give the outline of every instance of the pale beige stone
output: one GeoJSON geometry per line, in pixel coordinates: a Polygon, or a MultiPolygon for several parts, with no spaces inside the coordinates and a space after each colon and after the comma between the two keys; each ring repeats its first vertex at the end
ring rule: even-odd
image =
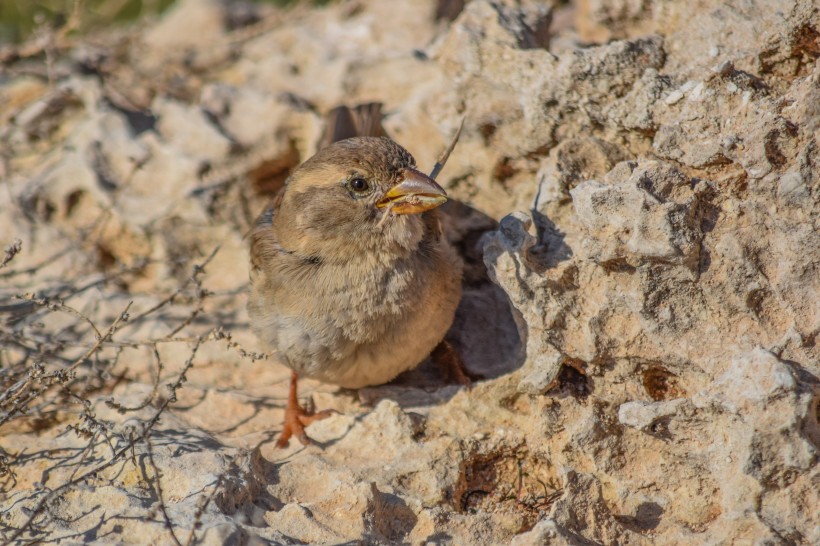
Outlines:
{"type": "Polygon", "coordinates": [[[819,544],[818,469],[820,377],[820,192],[818,184],[818,12],[811,2],[587,0],[550,9],[543,2],[471,0],[453,22],[433,21],[436,3],[368,0],[282,10],[260,5],[260,25],[230,30],[225,2],[185,0],[148,25],[73,38],[77,47],[49,52],[51,82],[11,60],[0,86],[0,249],[20,237],[23,250],[0,272],[0,356],[4,397],[27,381],[10,374],[23,361],[36,382],[73,363],[98,341],[88,322],[66,309],[48,312],[21,295],[47,296],[90,318],[102,335],[129,305],[129,317],[94,356],[74,369],[89,390],[73,385],[74,398],[53,389],[35,417],[0,424],[0,455],[15,475],[1,475],[2,541],[31,518],[40,534],[27,531],[16,541],[174,544],[166,519],[183,545],[192,535],[203,544],[633,544],[819,544]],[[451,195],[479,211],[449,206],[442,224],[468,260],[464,298],[450,337],[478,379],[470,390],[450,384],[430,361],[390,384],[349,392],[308,380],[299,381],[302,399],[339,413],[307,429],[318,445],[276,448],[290,372],[260,347],[247,326],[245,235],[259,210],[283,183],[289,169],[315,151],[329,108],[366,101],[385,102],[385,128],[428,170],[464,118],[463,136],[439,179],[451,195]],[[77,73],[105,58],[99,75],[77,73]],[[138,437],[152,425],[149,444],[138,437]]]}

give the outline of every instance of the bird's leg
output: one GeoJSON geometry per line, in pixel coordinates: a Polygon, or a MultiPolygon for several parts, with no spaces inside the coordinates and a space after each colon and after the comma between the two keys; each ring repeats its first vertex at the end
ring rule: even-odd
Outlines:
{"type": "Polygon", "coordinates": [[[277,441],[277,447],[283,448],[288,446],[290,437],[295,435],[303,445],[309,445],[310,441],[305,431],[305,427],[315,421],[329,417],[333,413],[330,409],[318,412],[308,412],[298,403],[297,390],[298,374],[292,371],[287,405],[285,411],[284,424],[283,429],[277,441]]]}
{"type": "Polygon", "coordinates": [[[457,383],[469,387],[472,385],[472,380],[465,367],[463,361],[453,346],[447,340],[442,340],[434,349],[431,355],[432,360],[447,371],[448,376],[454,378],[457,383]]]}

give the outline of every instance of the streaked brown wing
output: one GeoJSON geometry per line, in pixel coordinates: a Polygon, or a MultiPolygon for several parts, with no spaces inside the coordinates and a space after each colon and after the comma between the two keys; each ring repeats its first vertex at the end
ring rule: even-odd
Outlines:
{"type": "Polygon", "coordinates": [[[277,254],[281,249],[277,239],[272,229],[273,219],[281,204],[284,193],[284,187],[282,187],[264,210],[259,215],[247,236],[250,241],[250,251],[251,265],[250,274],[252,278],[263,264],[277,254]]]}

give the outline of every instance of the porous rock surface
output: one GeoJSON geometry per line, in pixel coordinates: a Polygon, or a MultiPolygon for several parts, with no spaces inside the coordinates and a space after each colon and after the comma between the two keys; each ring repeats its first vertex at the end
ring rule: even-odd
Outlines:
{"type": "MultiPolygon", "coordinates": [[[[244,16],[227,2],[180,0],[160,18],[138,28],[83,39],[56,53],[44,75],[36,59],[11,63],[0,83],[4,188],[0,195],[0,234],[4,246],[19,237],[23,250],[3,271],[3,297],[29,292],[58,298],[106,328],[131,302],[130,317],[84,366],[107,367],[101,383],[34,424],[21,418],[3,423],[4,481],[1,500],[3,539],[115,543],[290,544],[820,544],[820,379],[820,61],[820,10],[810,1],[764,0],[582,0],[555,8],[535,1],[470,0],[459,13],[453,2],[436,3],[365,0],[282,12],[258,5],[244,16]],[[339,413],[308,428],[317,445],[275,449],[289,371],[272,360],[251,360],[245,351],[265,351],[249,333],[246,313],[247,259],[244,236],[255,215],[295,166],[316,150],[326,112],[337,105],[384,102],[386,131],[414,154],[422,168],[430,167],[464,117],[464,134],[439,180],[454,198],[444,224],[466,258],[465,297],[450,336],[471,371],[484,377],[469,390],[450,384],[427,363],[397,381],[353,393],[304,380],[302,394],[339,413]]],[[[9,304],[2,327],[15,333],[68,332],[86,324],[71,313],[45,313],[28,322],[9,304]]],[[[95,342],[91,336],[60,351],[73,360],[95,342]]],[[[21,345],[6,349],[8,363],[29,353],[21,345]]]]}

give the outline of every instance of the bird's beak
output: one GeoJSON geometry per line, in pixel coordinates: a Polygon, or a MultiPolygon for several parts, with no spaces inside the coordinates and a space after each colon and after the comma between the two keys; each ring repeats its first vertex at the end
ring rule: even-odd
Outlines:
{"type": "Polygon", "coordinates": [[[445,190],[429,177],[413,169],[406,169],[403,179],[389,190],[382,199],[377,202],[377,207],[382,208],[389,207],[393,214],[411,214],[420,213],[442,205],[447,199],[445,190]]]}

